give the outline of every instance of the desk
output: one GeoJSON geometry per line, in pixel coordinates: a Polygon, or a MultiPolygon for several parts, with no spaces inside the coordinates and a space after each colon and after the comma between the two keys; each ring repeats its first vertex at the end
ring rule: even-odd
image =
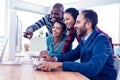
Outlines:
{"type": "Polygon", "coordinates": [[[4,65],[0,65],[0,80],[89,80],[89,79],[82,75],[77,72],[68,72],[60,71],[48,72],[38,71],[34,71],[32,67],[32,63],[30,59],[26,57],[27,58],[23,58],[23,62],[22,65],[10,65],[8,66],[4,65]]]}

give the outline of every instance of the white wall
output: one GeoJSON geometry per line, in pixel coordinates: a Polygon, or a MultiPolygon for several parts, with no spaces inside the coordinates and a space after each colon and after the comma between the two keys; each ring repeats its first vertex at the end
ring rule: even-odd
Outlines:
{"type": "Polygon", "coordinates": [[[101,29],[111,37],[112,37],[113,43],[120,43],[120,36],[119,38],[120,34],[120,28],[119,30],[120,26],[120,16],[119,18],[120,14],[120,4],[109,4],[111,5],[106,5],[95,7],[91,7],[88,9],[92,9],[96,11],[98,15],[98,27],[101,29]]]}

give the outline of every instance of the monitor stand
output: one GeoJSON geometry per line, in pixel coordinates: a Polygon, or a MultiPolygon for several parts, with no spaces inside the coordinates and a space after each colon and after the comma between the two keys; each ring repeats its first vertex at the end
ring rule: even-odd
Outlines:
{"type": "Polygon", "coordinates": [[[21,65],[23,61],[21,60],[23,59],[14,59],[16,60],[12,59],[14,60],[9,60],[1,61],[1,65],[13,65],[11,66],[16,65],[21,65]]]}

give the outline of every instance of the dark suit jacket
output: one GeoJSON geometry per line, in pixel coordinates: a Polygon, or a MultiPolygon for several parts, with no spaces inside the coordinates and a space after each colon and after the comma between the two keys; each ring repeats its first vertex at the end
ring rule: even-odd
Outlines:
{"type": "Polygon", "coordinates": [[[66,54],[61,55],[57,56],[58,61],[62,61],[63,63],[63,70],[66,71],[70,71],[79,72],[85,76],[91,79],[92,80],[116,80],[116,72],[114,68],[113,61],[113,54],[109,39],[103,34],[99,32],[95,29],[90,36],[84,45],[82,47],[82,41],[80,41],[79,45],[73,50],[69,52],[66,54]],[[78,59],[80,58],[80,63],[78,62],[72,62],[78,59]]]}

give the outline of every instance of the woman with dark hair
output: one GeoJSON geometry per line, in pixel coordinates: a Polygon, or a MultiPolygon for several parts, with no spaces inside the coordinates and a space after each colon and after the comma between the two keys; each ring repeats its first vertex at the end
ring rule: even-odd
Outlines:
{"type": "Polygon", "coordinates": [[[65,10],[64,17],[64,21],[67,26],[68,32],[69,33],[67,38],[65,42],[62,50],[62,54],[66,53],[67,51],[68,53],[68,49],[72,46],[72,43],[74,40],[76,36],[77,41],[79,42],[81,37],[76,35],[76,32],[74,26],[76,21],[77,15],[78,17],[79,11],[77,9],[73,8],[69,8],[65,10]]]}
{"type": "MultiPolygon", "coordinates": [[[[51,56],[55,56],[61,54],[62,49],[65,41],[67,37],[66,32],[67,28],[65,23],[61,21],[56,21],[53,26],[52,31],[52,35],[48,36],[46,40],[47,44],[47,51],[45,51],[45,50],[40,53],[49,54],[51,56]]],[[[67,50],[71,50],[71,46],[70,48],[67,50]]]]}

